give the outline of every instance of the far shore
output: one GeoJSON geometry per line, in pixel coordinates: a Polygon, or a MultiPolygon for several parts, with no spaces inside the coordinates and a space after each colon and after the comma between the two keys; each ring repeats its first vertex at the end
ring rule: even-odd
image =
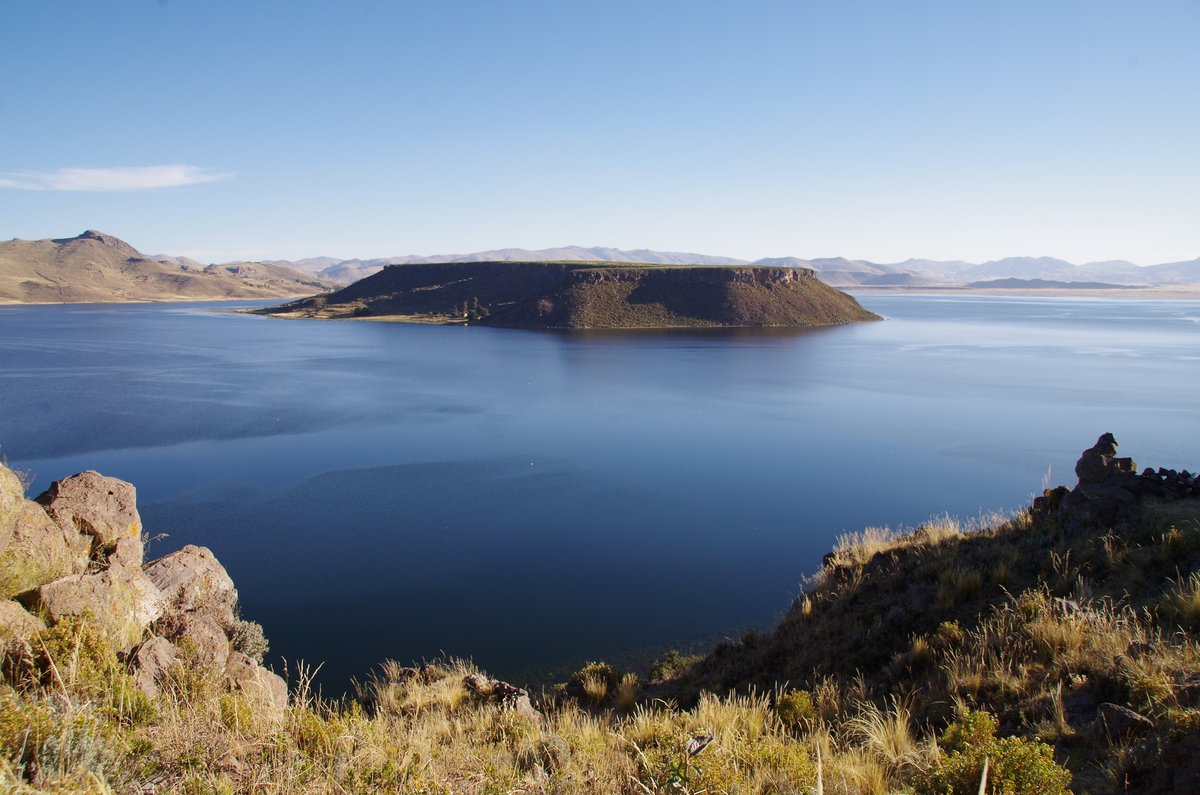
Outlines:
{"type": "Polygon", "coordinates": [[[1194,300],[1200,299],[1200,285],[1191,285],[1176,287],[1060,288],[995,288],[944,286],[902,287],[857,285],[838,288],[852,294],[933,295],[949,294],[956,295],[975,295],[1049,297],[1131,298],[1152,299],[1171,299],[1194,300]]]}

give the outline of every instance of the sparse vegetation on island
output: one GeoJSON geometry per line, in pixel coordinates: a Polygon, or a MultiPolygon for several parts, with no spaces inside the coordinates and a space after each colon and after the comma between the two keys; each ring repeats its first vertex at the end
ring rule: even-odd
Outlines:
{"type": "Polygon", "coordinates": [[[325,700],[311,689],[311,669],[290,665],[286,695],[254,660],[266,649],[262,629],[236,615],[235,595],[218,562],[194,547],[142,567],[135,508],[92,502],[86,483],[29,501],[9,469],[0,469],[0,571],[23,565],[21,551],[56,536],[81,553],[66,581],[92,583],[91,595],[123,593],[146,576],[154,587],[128,603],[106,596],[63,603],[52,583],[37,583],[1,602],[0,790],[14,792],[361,793],[866,793],[1056,795],[1063,793],[1193,793],[1200,766],[1200,487],[1190,472],[1136,471],[1104,437],[1081,461],[1079,486],[1053,490],[1016,515],[961,522],[944,516],[910,531],[870,529],[843,537],[773,633],[749,633],[696,658],[669,652],[641,671],[622,671],[597,660],[560,685],[534,694],[490,678],[464,660],[443,660],[412,667],[385,661],[344,700],[325,700]],[[146,606],[125,622],[104,620],[97,607],[146,606]],[[126,636],[129,621],[142,628],[132,646],[126,636]]]}
{"type": "Polygon", "coordinates": [[[504,327],[574,329],[674,328],[791,326],[819,326],[880,319],[851,297],[817,280],[810,269],[777,267],[683,266],[572,262],[456,262],[427,265],[393,265],[336,292],[257,310],[252,313],[292,318],[365,319],[436,323],[480,323],[504,327]]]}

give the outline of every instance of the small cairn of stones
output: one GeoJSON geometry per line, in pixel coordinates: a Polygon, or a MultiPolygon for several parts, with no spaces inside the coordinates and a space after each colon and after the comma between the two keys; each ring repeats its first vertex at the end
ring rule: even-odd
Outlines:
{"type": "Polygon", "coordinates": [[[1034,516],[1059,518],[1068,527],[1118,523],[1134,518],[1142,501],[1149,496],[1169,501],[1200,496],[1200,478],[1186,470],[1157,469],[1147,468],[1139,475],[1133,458],[1117,457],[1118,444],[1112,433],[1104,433],[1094,446],[1083,452],[1075,467],[1079,481],[1073,490],[1063,486],[1047,490],[1032,503],[1034,516]]]}

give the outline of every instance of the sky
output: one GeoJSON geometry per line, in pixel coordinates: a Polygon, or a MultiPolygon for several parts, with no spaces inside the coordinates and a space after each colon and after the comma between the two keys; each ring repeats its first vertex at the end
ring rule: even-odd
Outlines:
{"type": "Polygon", "coordinates": [[[985,260],[1018,255],[1056,256],[1076,263],[1123,258],[1142,265],[1200,258],[1200,1],[850,0],[494,0],[407,2],[268,0],[5,0],[0,5],[0,239],[67,237],[91,228],[118,236],[147,254],[170,253],[210,261],[319,256],[363,258],[573,245],[686,251],[753,259],[769,256],[985,260]]]}

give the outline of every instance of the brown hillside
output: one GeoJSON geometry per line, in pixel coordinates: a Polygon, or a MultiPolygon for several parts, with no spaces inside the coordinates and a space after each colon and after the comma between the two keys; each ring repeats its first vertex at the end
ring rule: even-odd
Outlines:
{"type": "Polygon", "coordinates": [[[246,298],[272,298],[309,294],[325,289],[327,284],[288,268],[260,263],[242,263],[227,265],[211,265],[201,268],[155,261],[145,257],[130,245],[112,236],[90,230],[76,237],[50,240],[0,242],[0,303],[65,303],[165,301],[246,298]]]}

